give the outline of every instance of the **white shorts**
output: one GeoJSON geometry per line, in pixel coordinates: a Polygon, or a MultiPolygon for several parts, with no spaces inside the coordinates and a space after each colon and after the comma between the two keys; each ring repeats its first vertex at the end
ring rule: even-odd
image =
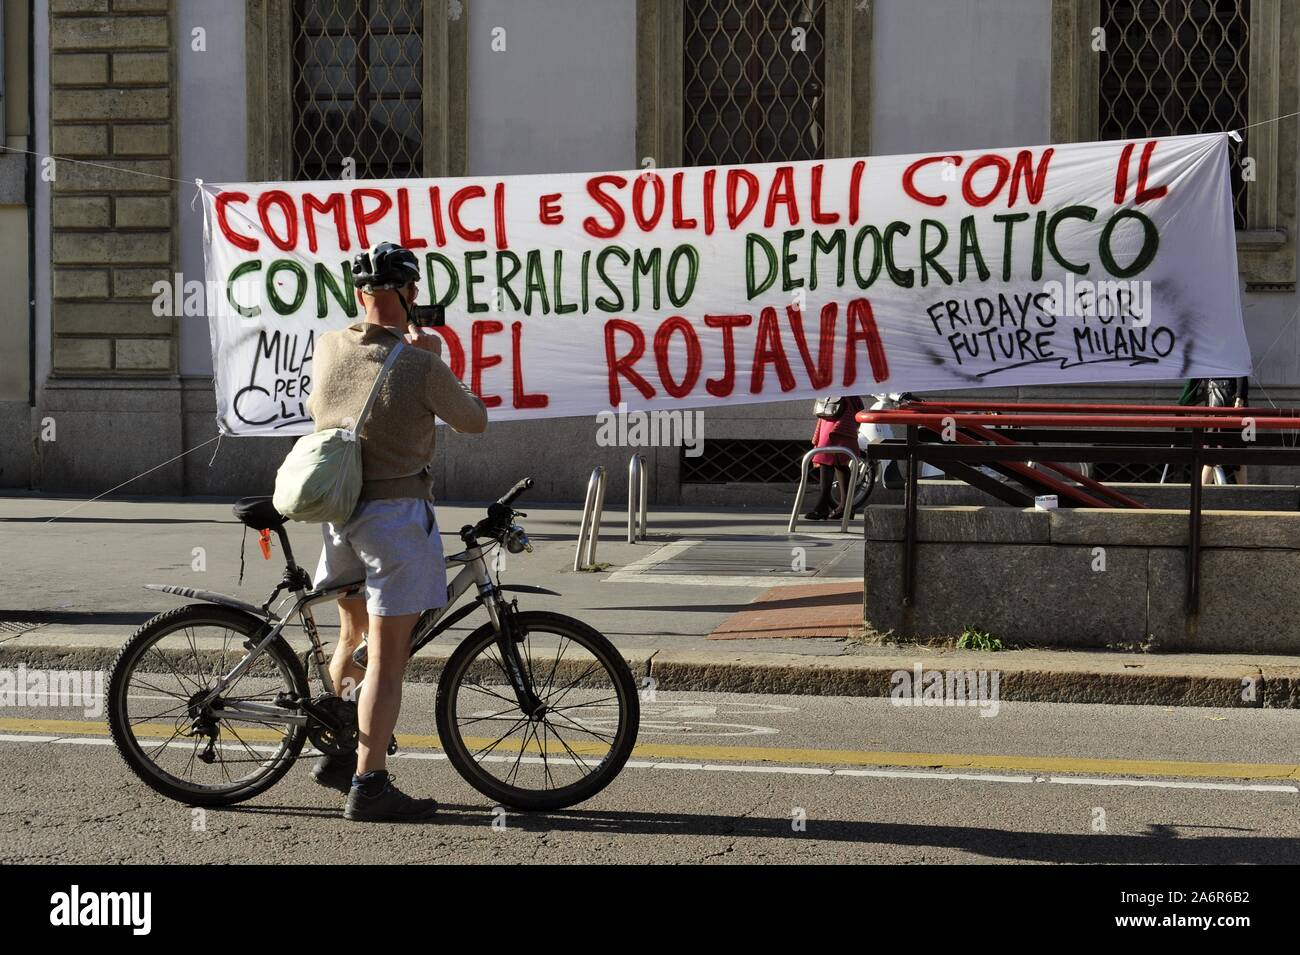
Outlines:
{"type": "Polygon", "coordinates": [[[367,613],[377,616],[396,616],[444,606],[448,599],[444,553],[432,501],[414,498],[362,500],[344,525],[322,524],[324,544],[314,581],[316,589],[365,581],[367,613]]]}

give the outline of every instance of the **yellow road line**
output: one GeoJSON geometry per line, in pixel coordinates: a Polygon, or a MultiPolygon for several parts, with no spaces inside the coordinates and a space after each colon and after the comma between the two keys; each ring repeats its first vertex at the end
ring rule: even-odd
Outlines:
{"type": "MultiPolygon", "coordinates": [[[[1099,775],[1286,780],[1300,780],[1300,764],[1201,762],[1167,760],[1088,758],[989,754],[928,753],[798,748],[672,744],[640,744],[634,749],[633,758],[719,762],[742,762],[790,765],[871,766],[978,771],[1010,771],[1040,774],[1066,773],[1099,775]]],[[[104,736],[108,726],[95,721],[11,719],[0,719],[0,731],[52,735],[104,736]]],[[[407,749],[443,749],[437,735],[398,735],[398,744],[407,749]]],[[[276,731],[252,727],[239,729],[239,735],[249,741],[275,741],[281,737],[276,731]]],[[[135,727],[139,736],[170,738],[171,726],[144,724],[135,727]]],[[[604,747],[571,743],[572,748],[584,755],[599,755],[604,747]]],[[[507,740],[498,745],[498,750],[516,752],[520,743],[507,740]]],[[[465,740],[472,747],[489,745],[491,738],[465,740]]],[[[537,743],[530,743],[527,750],[537,751],[537,743]]]]}

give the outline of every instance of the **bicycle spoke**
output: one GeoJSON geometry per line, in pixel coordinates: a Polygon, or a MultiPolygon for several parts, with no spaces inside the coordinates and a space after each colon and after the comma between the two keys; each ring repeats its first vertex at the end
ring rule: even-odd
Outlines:
{"type": "Polygon", "coordinates": [[[195,736],[194,739],[194,743],[189,757],[186,763],[186,772],[187,776],[192,775],[192,768],[198,752],[198,747],[199,737],[195,736]]]}
{"type": "Polygon", "coordinates": [[[543,720],[543,748],[542,753],[544,773],[547,781],[554,789],[554,779],[551,773],[549,760],[547,740],[549,723],[543,720]]]}
{"type": "Polygon", "coordinates": [[[462,687],[472,689],[510,704],[517,708],[518,704],[517,701],[490,690],[476,682],[462,684],[462,687]]]}
{"type": "MultiPolygon", "coordinates": [[[[472,725],[476,723],[488,720],[493,720],[512,711],[507,709],[481,717],[477,717],[472,719],[464,720],[458,718],[457,723],[458,727],[463,727],[472,725]]],[[[517,706],[512,706],[512,709],[517,709],[517,706]]]]}
{"type": "Polygon", "coordinates": [[[228,628],[223,631],[221,655],[219,659],[215,661],[212,669],[208,674],[209,678],[214,682],[219,681],[221,673],[226,671],[226,661],[231,631],[228,628]]]}
{"type": "MultiPolygon", "coordinates": [[[[143,680],[139,680],[139,683],[146,688],[180,700],[188,700],[188,696],[175,693],[171,691],[153,685],[143,680]]],[[[132,686],[136,679],[133,673],[132,686]]]]}
{"type": "Polygon", "coordinates": [[[178,727],[173,733],[171,737],[164,741],[155,749],[149,754],[149,758],[152,759],[166,748],[170,742],[181,735],[181,731],[178,727]]]}
{"type": "Polygon", "coordinates": [[[476,758],[488,751],[493,749],[523,723],[527,722],[527,717],[525,716],[518,720],[503,734],[487,746],[472,754],[472,758],[476,758]]]}
{"type": "Polygon", "coordinates": [[[217,760],[228,783],[233,781],[228,770],[221,746],[214,746],[214,750],[217,760]]]}
{"type": "MultiPolygon", "coordinates": [[[[187,690],[186,682],[172,664],[155,644],[150,649],[158,658],[173,676],[183,692],[187,690]]],[[[193,684],[195,691],[204,689],[196,683],[193,684]]]]}
{"type": "Polygon", "coordinates": [[[522,759],[526,750],[530,734],[535,733],[535,723],[530,722],[525,732],[524,738],[517,755],[511,771],[507,779],[507,783],[512,784],[517,776],[522,759]]]}
{"type": "Polygon", "coordinates": [[[594,661],[585,671],[564,687],[551,693],[544,699],[549,700],[557,692],[561,694],[555,702],[561,702],[570,690],[580,682],[598,666],[600,665],[599,661],[594,661]]]}
{"type": "Polygon", "coordinates": [[[565,650],[564,640],[562,637],[556,657],[553,662],[552,667],[547,679],[546,687],[549,688],[552,684],[556,672],[565,650]]]}
{"type": "Polygon", "coordinates": [[[238,733],[233,726],[227,726],[231,733],[249,754],[254,757],[254,761],[261,763],[268,762],[266,758],[259,756],[238,733]]]}
{"type": "Polygon", "coordinates": [[[578,709],[600,705],[610,701],[615,701],[619,698],[616,695],[598,700],[575,704],[571,704],[568,706],[559,707],[547,705],[547,713],[566,711],[564,710],[578,709]]]}
{"type": "Polygon", "coordinates": [[[612,746],[614,742],[614,736],[604,736],[598,732],[573,720],[566,716],[561,716],[568,721],[570,725],[568,728],[576,729],[595,737],[612,746]]]}
{"type": "Polygon", "coordinates": [[[179,709],[184,709],[188,704],[183,701],[178,706],[170,708],[166,710],[147,717],[142,717],[138,719],[129,720],[129,726],[134,726],[144,722],[148,722],[167,715],[174,712],[179,709]]]}
{"type": "Polygon", "coordinates": [[[568,753],[573,761],[581,768],[584,779],[592,771],[587,768],[586,762],[569,745],[555,727],[551,727],[557,738],[568,753]]]}
{"type": "Polygon", "coordinates": [[[197,671],[203,674],[206,679],[207,673],[206,668],[204,668],[199,657],[197,646],[193,632],[193,628],[185,628],[185,632],[191,649],[191,653],[197,671]]]}

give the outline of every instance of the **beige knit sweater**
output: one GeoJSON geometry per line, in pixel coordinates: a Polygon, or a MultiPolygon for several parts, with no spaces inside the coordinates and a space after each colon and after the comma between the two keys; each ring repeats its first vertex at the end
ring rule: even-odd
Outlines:
{"type": "MultiPolygon", "coordinates": [[[[460,433],[482,433],[487,427],[487,413],[483,402],[463,385],[439,357],[408,344],[393,366],[379,392],[361,434],[363,481],[360,499],[432,498],[432,478],[426,466],[432,461],[435,443],[435,416],[460,433]]],[[[318,430],[351,427],[360,413],[375,379],[390,351],[402,337],[398,330],[362,321],[340,330],[327,332],[318,339],[312,359],[313,381],[306,407],[318,430]]]]}

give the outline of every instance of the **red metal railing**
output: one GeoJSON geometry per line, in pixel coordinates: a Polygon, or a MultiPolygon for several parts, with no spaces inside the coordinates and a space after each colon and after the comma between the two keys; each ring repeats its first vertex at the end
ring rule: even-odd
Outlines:
{"type": "Polygon", "coordinates": [[[984,411],[989,412],[1053,412],[1072,415],[1083,413],[1106,413],[1129,414],[1137,413],[1181,415],[1193,414],[1206,415],[1226,415],[1241,414],[1253,416],[1300,417],[1300,409],[1211,407],[1190,405],[1097,403],[1034,402],[921,401],[906,402],[899,410],[919,410],[940,407],[960,412],[984,411]]]}
{"type": "Polygon", "coordinates": [[[1073,427],[1134,429],[1143,428],[1244,428],[1249,420],[1257,430],[1300,430],[1300,416],[1263,415],[1252,413],[1252,409],[1212,409],[1200,408],[1199,412],[1211,411],[1227,413],[1174,415],[1168,414],[1137,414],[985,413],[952,411],[919,412],[905,409],[860,412],[857,416],[858,422],[920,426],[937,432],[951,422],[959,426],[1073,427]]]}

